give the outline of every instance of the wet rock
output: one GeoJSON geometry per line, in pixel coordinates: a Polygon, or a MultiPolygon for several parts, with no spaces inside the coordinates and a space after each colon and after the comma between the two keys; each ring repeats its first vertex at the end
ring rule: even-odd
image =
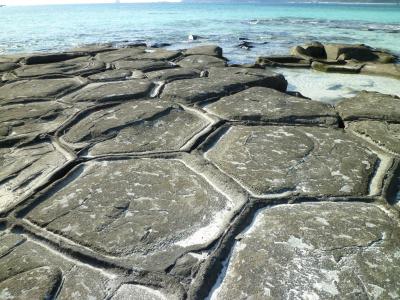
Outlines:
{"type": "Polygon", "coordinates": [[[243,41],[237,45],[237,47],[245,50],[252,50],[250,49],[254,48],[254,46],[252,42],[247,41],[243,41]]]}
{"type": "Polygon", "coordinates": [[[24,58],[23,61],[26,65],[41,64],[53,63],[60,62],[76,58],[81,56],[85,56],[86,54],[87,53],[72,52],[70,53],[46,53],[29,55],[24,58]]]}
{"type": "Polygon", "coordinates": [[[190,34],[188,37],[188,40],[192,41],[197,40],[203,38],[201,36],[197,35],[190,34]]]}
{"type": "Polygon", "coordinates": [[[321,62],[316,62],[316,61],[311,64],[312,69],[319,71],[326,72],[331,72],[344,73],[355,74],[360,73],[360,71],[363,67],[364,65],[362,64],[348,63],[341,65],[326,64],[321,62]]]}
{"type": "Polygon", "coordinates": [[[150,152],[177,151],[186,144],[189,139],[208,125],[207,121],[197,116],[187,112],[175,105],[173,106],[164,101],[150,100],[141,100],[139,101],[129,102],[106,109],[99,110],[92,113],[70,128],[63,137],[64,141],[75,145],[75,147],[81,147],[91,145],[89,151],[89,155],[102,155],[114,153],[139,152],[150,152]]]}
{"type": "Polygon", "coordinates": [[[12,149],[0,154],[0,213],[3,213],[19,202],[23,197],[33,189],[46,182],[50,175],[68,162],[68,159],[49,142],[41,142],[27,145],[23,147],[12,149]]]}
{"type": "Polygon", "coordinates": [[[223,50],[219,46],[213,45],[201,45],[203,46],[199,46],[188,49],[185,51],[184,52],[185,55],[206,55],[213,56],[221,58],[223,58],[223,50]]]}
{"type": "Polygon", "coordinates": [[[150,92],[153,85],[151,82],[145,79],[139,79],[135,80],[120,81],[105,83],[93,83],[88,85],[82,89],[63,98],[62,100],[69,103],[80,103],[84,105],[92,105],[96,103],[115,101],[121,101],[141,98],[142,97],[146,97],[150,92]]]}
{"type": "MultiPolygon", "coordinates": [[[[48,299],[53,298],[56,294],[58,299],[102,299],[107,297],[112,283],[112,276],[105,272],[81,263],[75,263],[69,258],[67,258],[31,240],[23,240],[19,245],[15,245],[7,255],[0,258],[0,264],[3,266],[0,269],[0,299],[48,299]]],[[[3,244],[4,239],[17,238],[22,237],[16,234],[8,234],[0,239],[3,244]]]]}
{"type": "Polygon", "coordinates": [[[339,44],[326,44],[324,45],[327,56],[327,59],[336,60],[349,60],[353,59],[359,61],[375,61],[379,59],[379,57],[372,48],[365,45],[361,45],[339,44]]]}
{"type": "Polygon", "coordinates": [[[400,124],[396,123],[391,123],[379,121],[361,121],[357,122],[351,122],[348,127],[348,128],[356,133],[365,137],[380,146],[388,150],[393,153],[400,154],[400,124]]]}
{"type": "Polygon", "coordinates": [[[148,47],[155,48],[162,48],[171,46],[171,44],[169,43],[161,42],[158,42],[154,43],[148,44],[148,47]]]}
{"type": "Polygon", "coordinates": [[[43,100],[54,99],[79,88],[85,84],[85,80],[78,78],[74,78],[72,79],[57,79],[23,80],[6,84],[0,87],[0,104],[7,104],[11,103],[40,101],[43,100]]]}
{"type": "Polygon", "coordinates": [[[227,64],[225,59],[220,58],[207,55],[191,55],[184,58],[178,62],[177,63],[179,66],[189,68],[196,68],[201,69],[209,67],[225,67],[227,64]]]}
{"type": "Polygon", "coordinates": [[[75,47],[69,50],[69,52],[87,53],[89,55],[94,55],[98,53],[104,52],[108,52],[117,50],[118,49],[114,48],[112,43],[97,43],[93,44],[84,45],[76,47],[75,47]]]}
{"type": "Polygon", "coordinates": [[[105,70],[105,64],[101,62],[91,59],[87,57],[81,57],[60,62],[44,64],[32,65],[26,65],[19,68],[14,71],[14,74],[19,78],[24,78],[39,77],[46,78],[66,76],[89,75],[105,70]]]}
{"type": "Polygon", "coordinates": [[[232,121],[251,121],[274,122],[280,122],[293,124],[300,123],[332,125],[337,124],[337,119],[336,112],[328,105],[322,103],[288,95],[272,89],[261,87],[253,87],[233,95],[225,97],[205,107],[206,110],[224,119],[232,121]]]}
{"type": "Polygon", "coordinates": [[[339,113],[343,120],[347,121],[367,119],[372,119],[396,122],[400,122],[400,99],[396,96],[387,95],[374,92],[361,91],[357,96],[343,100],[336,105],[336,109],[339,113]]]}
{"type": "Polygon", "coordinates": [[[52,101],[44,101],[46,102],[34,103],[29,103],[12,105],[0,106],[0,128],[8,128],[2,133],[0,133],[0,143],[3,138],[21,136],[21,135],[34,137],[40,135],[53,132],[65,122],[68,118],[74,114],[77,110],[70,108],[63,104],[52,101]]]}
{"type": "Polygon", "coordinates": [[[228,200],[221,194],[215,191],[201,175],[195,173],[180,160],[170,159],[124,159],[122,160],[105,160],[85,162],[72,171],[67,178],[67,185],[61,183],[46,194],[39,204],[26,216],[29,220],[77,243],[120,260],[129,259],[129,265],[135,268],[145,268],[149,270],[163,270],[189,249],[203,248],[217,238],[243,202],[233,199],[228,200]]]}
{"type": "Polygon", "coordinates": [[[378,157],[363,146],[355,139],[339,130],[314,127],[272,126],[265,127],[259,126],[234,126],[219,139],[218,143],[206,153],[206,157],[214,163],[223,171],[234,178],[255,195],[262,195],[285,192],[291,192],[315,196],[327,196],[368,195],[370,178],[374,171],[374,166],[378,161],[378,157]]]}
{"type": "Polygon", "coordinates": [[[296,57],[297,56],[268,56],[266,57],[258,57],[256,63],[258,65],[264,67],[266,66],[271,67],[285,67],[292,68],[290,67],[309,68],[311,65],[311,61],[296,57]]]}
{"type": "Polygon", "coordinates": [[[397,64],[365,64],[361,70],[360,72],[361,74],[374,75],[378,75],[392,77],[398,79],[400,79],[400,66],[397,64]]]}
{"type": "Polygon", "coordinates": [[[321,203],[317,204],[284,205],[260,211],[251,227],[244,233],[236,244],[229,262],[226,275],[211,299],[331,299],[396,299],[400,293],[397,279],[400,274],[400,259],[397,249],[400,232],[394,221],[375,205],[360,203],[321,203]]]}
{"type": "Polygon", "coordinates": [[[95,56],[96,59],[106,63],[111,63],[120,60],[133,60],[137,59],[138,56],[145,53],[145,48],[143,47],[137,47],[133,48],[126,48],[115,50],[113,51],[100,53],[95,56]]]}
{"type": "Polygon", "coordinates": [[[169,82],[177,80],[196,78],[200,77],[200,73],[198,70],[194,70],[187,68],[175,68],[173,69],[169,69],[150,72],[146,73],[146,77],[150,79],[150,80],[157,81],[169,82]]]}
{"type": "Polygon", "coordinates": [[[93,81],[103,82],[112,81],[119,81],[127,79],[132,75],[132,71],[120,69],[121,70],[110,70],[92,75],[87,78],[93,81]]]}
{"type": "Polygon", "coordinates": [[[269,71],[258,69],[232,68],[212,68],[209,72],[209,77],[175,81],[166,85],[161,96],[162,99],[182,103],[193,103],[211,99],[228,95],[235,92],[238,92],[248,87],[255,86],[260,86],[273,88],[278,90],[285,91],[287,86],[287,83],[283,76],[269,71]]]}
{"type": "Polygon", "coordinates": [[[148,72],[166,69],[175,68],[176,66],[168,62],[163,61],[141,60],[138,60],[134,61],[118,61],[113,63],[114,68],[118,70],[122,69],[129,70],[139,70],[144,72],[148,72]]]}

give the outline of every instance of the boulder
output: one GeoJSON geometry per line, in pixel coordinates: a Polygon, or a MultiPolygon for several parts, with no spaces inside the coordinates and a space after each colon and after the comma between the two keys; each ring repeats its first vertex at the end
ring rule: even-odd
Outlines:
{"type": "Polygon", "coordinates": [[[400,65],[396,64],[366,64],[361,68],[360,72],[361,74],[372,75],[378,75],[383,76],[392,77],[396,79],[400,79],[400,65]]]}
{"type": "Polygon", "coordinates": [[[344,121],[363,120],[382,120],[392,122],[400,122],[400,98],[396,96],[387,95],[374,92],[369,92],[363,91],[354,97],[342,100],[336,105],[336,109],[344,121]]]}
{"type": "Polygon", "coordinates": [[[374,204],[356,203],[305,203],[296,205],[282,205],[261,210],[255,217],[248,230],[242,233],[235,244],[230,258],[227,262],[226,270],[220,278],[220,284],[212,295],[212,299],[372,299],[395,299],[399,293],[398,280],[400,273],[400,257],[397,250],[400,234],[399,227],[393,225],[395,221],[386,214],[384,210],[374,204]]]}
{"type": "Polygon", "coordinates": [[[221,58],[223,58],[223,50],[219,46],[213,45],[201,45],[203,46],[199,46],[187,49],[184,53],[186,55],[206,55],[213,56],[221,58]]]}
{"type": "Polygon", "coordinates": [[[373,49],[371,47],[364,45],[339,44],[338,44],[326,44],[324,45],[327,56],[327,59],[332,60],[350,60],[352,59],[363,62],[371,61],[375,61],[380,57],[375,54],[373,49]]]}
{"type": "Polygon", "coordinates": [[[323,72],[329,72],[353,74],[359,74],[364,65],[363,64],[347,63],[342,65],[326,64],[321,62],[314,61],[311,65],[312,69],[323,72]]]}
{"type": "Polygon", "coordinates": [[[274,123],[279,122],[291,124],[310,124],[333,125],[337,125],[338,122],[336,113],[332,107],[323,103],[292,96],[269,88],[259,87],[253,87],[230,96],[224,97],[204,107],[209,112],[218,116],[223,119],[231,121],[268,122],[274,123]]]}
{"type": "Polygon", "coordinates": [[[278,193],[287,192],[311,196],[359,196],[368,195],[370,179],[375,171],[375,166],[379,161],[378,157],[356,139],[340,130],[314,127],[274,126],[234,126],[225,133],[212,148],[205,153],[206,157],[225,173],[233,177],[252,194],[258,196],[265,196],[278,193]]]}

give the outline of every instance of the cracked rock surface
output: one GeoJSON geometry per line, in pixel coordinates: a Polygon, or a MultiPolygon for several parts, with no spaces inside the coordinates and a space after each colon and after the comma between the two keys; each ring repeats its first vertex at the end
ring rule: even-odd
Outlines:
{"type": "MultiPolygon", "coordinates": [[[[263,66],[280,64],[299,67],[305,59],[303,51],[324,58],[324,45],[315,43],[296,49],[297,56],[279,56],[266,58],[253,65],[230,65],[219,46],[209,45],[174,51],[139,44],[120,49],[109,44],[89,45],[63,52],[0,56],[0,299],[166,299],[171,300],[232,299],[395,299],[400,298],[399,207],[399,99],[393,96],[362,92],[356,97],[344,100],[335,107],[305,98],[295,92],[287,92],[287,79],[263,66]]],[[[381,61],[391,59],[383,52],[374,52],[381,61]]],[[[340,54],[353,55],[346,45],[340,54]]]]}

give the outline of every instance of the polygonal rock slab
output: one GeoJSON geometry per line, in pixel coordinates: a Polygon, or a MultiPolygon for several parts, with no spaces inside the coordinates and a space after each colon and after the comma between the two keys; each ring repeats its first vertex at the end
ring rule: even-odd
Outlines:
{"type": "Polygon", "coordinates": [[[95,83],[87,85],[86,87],[63,98],[63,101],[71,103],[81,103],[85,105],[90,105],[96,103],[106,102],[113,101],[119,101],[126,100],[135,99],[147,96],[150,92],[153,85],[149,80],[143,80],[130,80],[113,82],[105,83],[95,83]]]}
{"type": "Polygon", "coordinates": [[[235,72],[234,68],[221,68],[219,72],[210,72],[209,77],[175,81],[166,85],[162,94],[161,98],[165,100],[174,101],[184,103],[192,103],[211,99],[228,95],[235,92],[238,92],[248,87],[255,86],[260,86],[274,88],[282,91],[286,91],[287,83],[283,76],[281,75],[269,72],[262,74],[250,74],[235,72]]]}
{"type": "Polygon", "coordinates": [[[47,180],[50,175],[67,163],[68,159],[61,153],[49,142],[43,142],[28,145],[21,148],[12,149],[1,154],[0,159],[0,213],[5,212],[22,199],[24,195],[47,180]]]}
{"type": "Polygon", "coordinates": [[[225,277],[211,299],[379,299],[397,299],[400,295],[400,288],[398,281],[400,274],[400,253],[398,249],[400,232],[399,227],[380,209],[375,205],[360,203],[320,203],[316,204],[285,205],[263,210],[256,216],[255,221],[248,231],[243,233],[233,249],[225,277]]]}
{"type": "Polygon", "coordinates": [[[373,142],[386,149],[393,153],[400,154],[400,124],[391,123],[378,121],[361,121],[357,122],[351,122],[347,128],[369,139],[373,142]]]}
{"type": "Polygon", "coordinates": [[[253,87],[230,96],[224,97],[213,103],[205,107],[206,110],[224,119],[232,121],[253,121],[274,122],[297,123],[302,123],[323,124],[330,125],[337,124],[337,117],[336,113],[332,107],[323,103],[302,98],[291,96],[272,89],[261,87],[253,87]]]}
{"type": "Polygon", "coordinates": [[[223,49],[218,46],[212,45],[201,45],[203,46],[199,46],[188,49],[184,51],[184,54],[187,55],[205,55],[214,56],[222,58],[223,54],[223,49]]]}
{"type": "Polygon", "coordinates": [[[123,284],[111,299],[112,300],[125,300],[130,299],[151,300],[155,300],[178,299],[178,297],[172,295],[168,295],[161,292],[157,290],[142,286],[133,284],[123,284]]]}
{"type": "Polygon", "coordinates": [[[63,140],[78,147],[91,146],[89,150],[89,155],[101,155],[113,153],[167,151],[177,151],[186,144],[187,141],[209,124],[207,121],[182,109],[176,105],[172,105],[164,101],[150,100],[143,100],[125,103],[106,109],[94,112],[71,127],[63,137],[63,140]]]}
{"type": "Polygon", "coordinates": [[[23,62],[28,65],[38,64],[42,64],[60,62],[72,59],[83,56],[85,56],[85,54],[81,52],[74,52],[70,53],[66,52],[64,53],[44,53],[32,54],[28,55],[24,58],[23,62]]]}
{"type": "Polygon", "coordinates": [[[101,62],[91,59],[87,57],[78,58],[55,63],[32,65],[26,65],[13,71],[18,78],[40,77],[63,76],[88,75],[99,72],[105,69],[105,64],[101,62]]]}
{"type": "Polygon", "coordinates": [[[125,48],[111,51],[107,52],[100,53],[95,56],[96,59],[104,62],[109,63],[119,60],[125,60],[136,59],[138,55],[145,53],[144,48],[142,47],[136,47],[132,48],[125,48]]]}
{"type": "Polygon", "coordinates": [[[396,96],[387,95],[374,92],[361,91],[357,96],[343,100],[336,105],[336,109],[345,121],[349,121],[363,119],[372,119],[399,122],[400,120],[400,99],[396,96]]]}
{"type": "Polygon", "coordinates": [[[118,70],[120,69],[135,70],[139,70],[145,72],[155,71],[160,70],[166,69],[175,68],[176,66],[168,62],[163,61],[147,60],[122,61],[121,59],[121,61],[117,61],[113,63],[114,68],[118,70]]]}
{"type": "Polygon", "coordinates": [[[104,72],[103,72],[92,75],[87,78],[94,81],[104,82],[109,81],[119,81],[127,79],[132,75],[132,71],[126,70],[109,70],[104,72]]]}
{"type": "Polygon", "coordinates": [[[144,60],[172,60],[177,57],[181,54],[179,51],[174,51],[163,49],[147,49],[145,53],[139,55],[137,59],[144,60]]]}
{"type": "Polygon", "coordinates": [[[159,81],[170,82],[176,80],[178,80],[196,78],[200,77],[200,73],[199,71],[186,68],[176,68],[172,69],[168,69],[150,72],[146,73],[146,77],[154,81],[159,81]]]}
{"type": "Polygon", "coordinates": [[[271,126],[266,127],[254,126],[249,127],[241,126],[235,126],[222,136],[217,144],[206,153],[206,157],[214,163],[223,171],[235,179],[254,194],[259,195],[291,191],[314,196],[330,196],[363,195],[368,194],[370,178],[374,173],[375,166],[378,161],[377,156],[340,130],[313,127],[271,126]]]}
{"type": "Polygon", "coordinates": [[[13,103],[44,100],[49,99],[53,99],[66,93],[81,87],[85,82],[83,79],[77,78],[71,79],[51,79],[29,80],[24,80],[10,83],[0,87],[0,104],[9,103],[13,103]]]}
{"type": "Polygon", "coordinates": [[[0,141],[2,138],[13,137],[23,135],[36,136],[45,133],[53,132],[67,120],[67,119],[77,111],[54,101],[47,101],[45,102],[41,102],[31,103],[0,106],[0,141]]]}
{"type": "Polygon", "coordinates": [[[110,295],[109,289],[112,285],[112,276],[81,263],[74,263],[71,258],[65,258],[61,253],[57,253],[17,234],[6,234],[0,238],[0,243],[4,248],[8,248],[7,255],[1,256],[0,263],[0,299],[53,299],[56,294],[58,299],[103,299],[110,295]],[[16,245],[15,239],[19,240],[16,245]]]}
{"type": "Polygon", "coordinates": [[[182,67],[193,68],[198,68],[200,69],[208,67],[224,67],[227,65],[226,60],[217,57],[206,55],[191,55],[189,56],[184,58],[177,63],[178,65],[182,67]]]}
{"type": "Polygon", "coordinates": [[[45,193],[38,204],[26,217],[33,222],[49,230],[96,251],[121,260],[128,259],[130,266],[162,270],[171,264],[186,251],[208,245],[219,236],[242,203],[236,200],[229,200],[213,189],[201,175],[195,173],[181,161],[173,159],[124,159],[116,160],[91,161],[83,163],[73,170],[65,180],[45,193]]]}

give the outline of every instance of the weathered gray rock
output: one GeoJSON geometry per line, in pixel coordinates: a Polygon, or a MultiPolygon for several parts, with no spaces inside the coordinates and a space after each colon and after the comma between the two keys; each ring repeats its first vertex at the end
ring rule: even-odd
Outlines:
{"type": "Polygon", "coordinates": [[[150,92],[153,85],[149,80],[143,79],[139,79],[135,80],[120,81],[105,83],[94,83],[88,85],[82,89],[63,98],[63,101],[71,103],[81,103],[84,105],[92,105],[96,103],[115,101],[119,101],[135,99],[147,96],[150,92]]]}
{"type": "Polygon", "coordinates": [[[311,65],[312,69],[319,71],[326,72],[346,73],[351,74],[355,74],[360,73],[360,72],[364,65],[362,64],[350,63],[334,65],[332,64],[326,64],[321,62],[314,61],[311,65]]]}
{"type": "Polygon", "coordinates": [[[42,102],[0,106],[0,141],[4,138],[25,135],[34,137],[45,133],[49,133],[53,132],[65,122],[70,116],[74,114],[77,110],[70,108],[65,105],[52,101],[48,101],[42,102]]]}
{"type": "Polygon", "coordinates": [[[3,72],[5,72],[13,70],[19,67],[20,65],[16,63],[10,62],[6,62],[8,63],[0,63],[0,73],[3,72]]]}
{"type": "Polygon", "coordinates": [[[266,66],[271,67],[285,67],[292,68],[290,67],[297,68],[295,67],[302,68],[309,68],[311,64],[311,61],[306,59],[301,58],[294,56],[262,56],[257,58],[256,63],[258,65],[264,67],[266,66]]]}
{"type": "Polygon", "coordinates": [[[15,54],[13,55],[0,55],[0,63],[17,63],[21,61],[24,57],[24,54],[15,54]]]}
{"type": "Polygon", "coordinates": [[[49,142],[43,142],[39,143],[34,143],[20,148],[12,149],[0,155],[0,213],[3,213],[19,202],[23,197],[33,189],[46,182],[51,174],[67,163],[69,159],[60,152],[49,142]]]}
{"type": "Polygon", "coordinates": [[[149,270],[164,270],[186,251],[206,247],[219,236],[242,203],[234,199],[227,200],[222,194],[215,191],[201,175],[195,173],[179,160],[171,159],[124,159],[122,160],[106,160],[85,162],[74,169],[66,179],[67,185],[61,183],[46,193],[40,203],[26,216],[29,220],[53,232],[61,235],[77,243],[119,260],[129,259],[131,267],[138,268],[144,267],[149,270]]]}
{"type": "Polygon", "coordinates": [[[396,299],[400,294],[398,279],[400,275],[400,258],[398,250],[400,232],[394,221],[375,205],[360,203],[320,203],[318,204],[284,205],[262,210],[256,217],[251,227],[241,235],[235,246],[228,266],[226,275],[211,299],[378,299],[396,299]]]}
{"type": "Polygon", "coordinates": [[[89,155],[102,155],[114,153],[139,152],[150,152],[177,151],[186,144],[187,141],[209,124],[202,118],[187,112],[176,105],[172,105],[164,101],[150,100],[138,100],[140,101],[129,102],[106,109],[99,110],[89,115],[70,128],[62,138],[67,142],[73,144],[77,147],[91,146],[89,150],[89,155]]]}
{"type": "Polygon", "coordinates": [[[87,54],[86,53],[72,52],[70,53],[67,52],[63,53],[44,53],[32,54],[24,57],[23,62],[24,63],[28,65],[39,64],[46,64],[51,63],[60,62],[76,58],[82,56],[86,56],[87,54]]]}
{"type": "Polygon", "coordinates": [[[196,78],[200,77],[200,73],[198,70],[194,70],[186,68],[175,68],[173,69],[168,69],[150,72],[146,73],[146,77],[154,81],[158,81],[169,82],[177,80],[196,78]]]}
{"type": "Polygon", "coordinates": [[[47,78],[65,76],[89,75],[105,70],[105,64],[101,62],[91,59],[87,57],[80,57],[78,58],[72,59],[60,62],[44,64],[32,65],[26,65],[19,68],[13,71],[18,78],[25,78],[38,77],[47,78]]]}
{"type": "Polygon", "coordinates": [[[217,101],[205,107],[206,110],[224,119],[232,121],[251,121],[274,122],[279,122],[295,124],[298,123],[320,124],[331,125],[337,124],[337,115],[333,108],[328,105],[319,102],[291,96],[272,89],[261,87],[253,87],[230,96],[224,97],[217,101]]]}
{"type": "Polygon", "coordinates": [[[188,49],[185,51],[184,52],[185,55],[204,55],[215,56],[221,58],[223,58],[223,50],[219,46],[213,45],[200,45],[202,46],[198,46],[188,49]]]}
{"type": "Polygon", "coordinates": [[[111,300],[119,300],[134,299],[136,298],[142,300],[162,300],[169,299],[173,300],[175,299],[179,299],[178,297],[173,295],[146,287],[138,285],[130,284],[125,284],[120,287],[111,300]]]}
{"type": "Polygon", "coordinates": [[[349,129],[363,136],[382,147],[388,150],[393,153],[400,154],[400,124],[396,123],[391,123],[380,121],[359,121],[357,122],[351,122],[348,126],[349,129]]]}
{"type": "Polygon", "coordinates": [[[360,61],[374,61],[378,59],[378,55],[374,54],[373,49],[365,45],[338,44],[326,44],[324,45],[327,56],[327,59],[336,60],[340,59],[343,60],[347,60],[354,59],[360,61]]]}
{"type": "Polygon", "coordinates": [[[374,75],[378,75],[396,78],[396,79],[400,79],[400,66],[397,64],[365,64],[361,70],[360,72],[361,74],[374,75]]]}
{"type": "Polygon", "coordinates": [[[370,178],[374,173],[378,158],[349,135],[340,130],[313,127],[273,126],[264,127],[260,126],[234,126],[220,138],[217,144],[206,153],[206,157],[215,164],[223,171],[235,179],[247,189],[255,195],[265,195],[274,193],[291,192],[315,196],[335,196],[368,195],[370,178]]]}
{"type": "Polygon", "coordinates": [[[53,99],[61,96],[71,91],[78,89],[87,82],[81,78],[74,78],[72,79],[52,79],[30,80],[24,80],[6,84],[0,87],[0,104],[16,103],[21,102],[29,102],[53,99]]]}
{"type": "Polygon", "coordinates": [[[95,56],[96,59],[106,63],[111,63],[120,60],[133,60],[137,58],[141,54],[145,53],[145,48],[143,47],[136,47],[134,48],[126,48],[115,50],[108,52],[104,52],[100,53],[95,56]]]}
{"type": "Polygon", "coordinates": [[[57,293],[57,299],[103,299],[110,295],[110,289],[113,285],[112,275],[81,263],[73,263],[70,259],[66,258],[61,254],[56,254],[47,248],[20,235],[14,234],[8,234],[0,238],[1,244],[9,249],[7,255],[1,256],[0,261],[2,268],[0,268],[0,299],[48,299],[53,298],[57,293]]]}
{"type": "Polygon", "coordinates": [[[178,62],[177,63],[179,66],[189,68],[202,69],[212,67],[225,67],[227,64],[225,59],[207,55],[191,55],[184,58],[178,62]]]}
{"type": "Polygon", "coordinates": [[[146,52],[138,56],[137,59],[144,60],[162,60],[167,61],[172,60],[176,58],[182,54],[180,53],[182,52],[163,49],[147,49],[146,52]]]}
{"type": "Polygon", "coordinates": [[[93,81],[103,82],[112,81],[119,81],[127,79],[131,76],[132,76],[132,72],[133,71],[120,69],[121,70],[110,70],[92,75],[87,78],[93,81]]]}
{"type": "Polygon", "coordinates": [[[163,61],[147,60],[137,60],[133,61],[117,61],[113,63],[113,67],[118,70],[120,69],[133,70],[139,70],[144,72],[148,72],[166,69],[175,68],[176,66],[168,62],[163,61]]]}
{"type": "Polygon", "coordinates": [[[162,99],[184,103],[193,103],[211,99],[228,95],[235,92],[238,92],[248,87],[255,86],[260,86],[273,88],[278,90],[285,91],[287,86],[287,83],[283,76],[272,72],[257,69],[233,68],[212,68],[209,72],[209,77],[205,78],[201,78],[175,81],[166,85],[161,96],[162,99]]]}
{"type": "Polygon", "coordinates": [[[112,43],[93,43],[95,44],[90,44],[78,46],[70,49],[68,52],[72,52],[85,53],[88,55],[94,55],[98,53],[105,52],[109,52],[117,50],[117,49],[113,47],[112,43]]]}
{"type": "Polygon", "coordinates": [[[400,122],[400,99],[396,96],[387,95],[374,92],[361,91],[357,96],[343,100],[336,105],[336,108],[343,120],[348,121],[363,119],[375,119],[396,122],[400,122]]]}

